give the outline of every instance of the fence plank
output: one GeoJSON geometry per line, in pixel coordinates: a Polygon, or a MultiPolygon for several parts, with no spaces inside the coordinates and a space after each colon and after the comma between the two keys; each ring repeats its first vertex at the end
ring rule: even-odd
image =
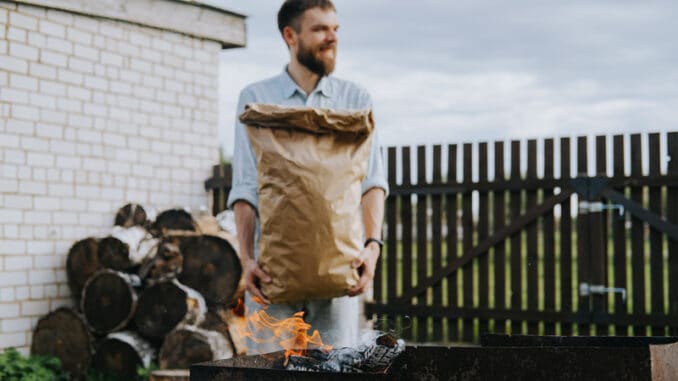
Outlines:
{"type": "MultiPolygon", "coordinates": [[[[412,241],[413,241],[412,232],[412,204],[410,195],[403,195],[401,198],[401,209],[402,243],[401,247],[402,253],[402,288],[403,292],[412,288],[413,284],[412,280],[413,264],[412,241]]],[[[411,184],[411,166],[410,147],[403,147],[401,159],[402,167],[402,184],[411,184]]],[[[403,333],[406,338],[413,339],[413,334],[410,322],[403,322],[403,333]],[[410,328],[405,329],[409,324],[410,328]]]]}
{"type": "MultiPolygon", "coordinates": [[[[543,255],[544,261],[543,280],[544,310],[549,311],[555,310],[555,286],[556,282],[555,259],[554,212],[551,211],[543,216],[543,255]]],[[[546,139],[544,142],[544,179],[554,179],[554,144],[553,139],[546,139]]],[[[555,335],[555,324],[548,322],[544,322],[544,335],[555,335]]],[[[554,194],[553,188],[545,188],[543,192],[544,199],[554,194]]]]}
{"type": "MultiPolygon", "coordinates": [[[[577,280],[579,284],[585,282],[590,283],[590,251],[589,247],[590,237],[590,214],[586,214],[578,213],[577,218],[577,280]]],[[[586,176],[588,170],[587,137],[577,137],[577,172],[579,176],[586,176]]],[[[578,311],[583,315],[590,315],[589,297],[578,295],[578,311]]],[[[590,335],[591,326],[587,323],[578,324],[578,331],[580,335],[590,335]]],[[[581,201],[583,197],[578,198],[581,201]]]]}
{"type": "MultiPolygon", "coordinates": [[[[650,280],[651,310],[652,314],[660,315],[664,315],[663,271],[662,258],[663,234],[656,229],[650,228],[650,280]]],[[[658,133],[653,133],[648,135],[649,157],[649,176],[660,176],[660,141],[658,133]]],[[[649,187],[649,209],[658,215],[662,216],[661,187],[649,187]]],[[[652,326],[651,333],[654,336],[664,335],[664,328],[659,326],[652,326]]]]}
{"type": "MultiPolygon", "coordinates": [[[[420,284],[427,276],[427,264],[428,260],[427,245],[428,244],[427,235],[428,222],[427,219],[427,195],[417,195],[416,218],[416,232],[417,236],[416,241],[416,284],[420,284]]],[[[417,147],[417,185],[426,185],[426,146],[421,145],[417,147]]],[[[417,338],[417,342],[424,342],[429,341],[427,337],[428,325],[428,318],[424,316],[416,316],[417,338]]],[[[423,294],[416,298],[416,304],[428,305],[427,295],[423,294]]]]}
{"type": "MultiPolygon", "coordinates": [[[[573,287],[572,270],[573,261],[572,248],[572,227],[571,204],[569,199],[561,204],[560,237],[559,253],[561,288],[560,286],[561,300],[561,304],[560,311],[567,312],[573,311],[573,298],[572,291],[573,287]]],[[[571,178],[571,149],[570,138],[561,138],[560,142],[561,170],[561,179],[567,179],[571,178]]],[[[569,323],[561,323],[561,333],[564,335],[572,335],[573,331],[573,324],[569,323]]]]}
{"type": "MultiPolygon", "coordinates": [[[[431,219],[432,233],[432,265],[434,269],[442,267],[442,202],[441,195],[432,195],[431,205],[432,213],[431,219]]],[[[436,144],[433,148],[433,175],[432,179],[434,183],[440,184],[442,182],[441,159],[441,146],[436,144]]],[[[441,341],[443,337],[442,321],[439,317],[433,320],[433,341],[441,341]]],[[[442,294],[443,284],[441,283],[433,288],[433,306],[442,306],[442,294]]]]}
{"type": "MultiPolygon", "coordinates": [[[[669,315],[678,316],[678,241],[669,238],[668,243],[669,254],[668,263],[668,287],[669,315]]],[[[667,152],[671,160],[669,161],[667,175],[678,175],[678,133],[668,133],[667,140],[667,152]]],[[[674,224],[678,222],[678,187],[674,186],[667,186],[667,219],[674,224]]],[[[678,336],[678,328],[673,328],[668,333],[673,336],[678,336]]]]}
{"type": "MultiPolygon", "coordinates": [[[[445,196],[446,222],[447,231],[446,240],[446,263],[450,262],[458,257],[457,212],[457,194],[449,194],[445,196]]],[[[457,276],[458,272],[454,272],[447,277],[447,304],[449,308],[454,308],[459,306],[458,299],[458,280],[457,276]]],[[[448,171],[447,180],[448,184],[457,184],[457,145],[452,144],[448,146],[448,171]]],[[[459,337],[458,319],[452,317],[448,317],[447,323],[447,337],[449,341],[457,341],[459,337]]]]}
{"type": "MultiPolygon", "coordinates": [[[[522,266],[521,262],[522,252],[522,234],[519,233],[510,239],[510,252],[511,264],[510,268],[511,282],[511,309],[516,312],[522,310],[522,287],[521,283],[522,275],[522,266]]],[[[521,179],[520,168],[520,141],[511,141],[511,179],[521,179]]],[[[521,214],[521,192],[513,190],[509,194],[510,220],[513,223],[521,214]]],[[[522,333],[521,322],[513,320],[511,320],[511,334],[517,334],[522,333]]]]}
{"type": "MultiPolygon", "coordinates": [[[[506,300],[505,296],[506,290],[506,257],[505,242],[501,242],[494,247],[494,261],[495,271],[493,272],[494,278],[494,308],[501,310],[506,309],[506,300]]],[[[493,234],[505,226],[505,191],[495,191],[493,194],[493,234]]],[[[495,181],[501,181],[505,180],[504,164],[504,146],[503,142],[495,142],[494,149],[495,154],[494,159],[495,177],[495,181]]],[[[495,327],[494,331],[498,333],[506,333],[506,320],[495,320],[495,327]]]]}
{"type": "MultiPolygon", "coordinates": [[[[473,235],[474,235],[473,213],[472,202],[472,192],[465,192],[462,197],[462,208],[463,212],[462,217],[463,234],[462,241],[464,254],[471,250],[474,245],[473,235]]],[[[473,263],[471,262],[463,267],[463,304],[464,308],[473,308],[474,280],[473,263]]],[[[463,182],[467,184],[472,184],[472,171],[474,164],[472,158],[472,145],[467,143],[463,145],[463,182]]],[[[473,334],[474,324],[473,319],[462,319],[462,336],[464,341],[469,342],[473,340],[473,334]]]]}
{"type": "MultiPolygon", "coordinates": [[[[538,283],[539,277],[539,259],[537,243],[537,233],[538,221],[536,220],[526,227],[527,245],[526,263],[527,283],[527,308],[531,311],[536,311],[540,308],[538,304],[539,298],[539,287],[538,283]]],[[[527,179],[537,179],[537,141],[532,139],[527,141],[527,179]]],[[[526,192],[526,206],[527,210],[532,210],[537,204],[537,190],[530,190],[526,192]]],[[[538,323],[534,322],[528,322],[528,334],[538,334],[538,323]]]]}
{"type": "MultiPolygon", "coordinates": [[[[637,315],[645,312],[645,287],[644,283],[645,279],[644,272],[645,266],[644,259],[645,255],[644,242],[644,222],[635,216],[632,216],[631,220],[632,224],[631,233],[632,283],[632,293],[633,313],[637,315]]],[[[631,137],[631,177],[642,176],[642,153],[641,138],[640,134],[633,134],[631,137]]],[[[631,187],[631,196],[632,200],[642,205],[643,197],[643,191],[642,187],[631,187]]],[[[633,327],[635,336],[646,336],[646,331],[644,326],[637,325],[633,327]]]]}
{"type": "MultiPolygon", "coordinates": [[[[594,213],[589,213],[589,234],[590,242],[591,284],[602,285],[607,286],[606,267],[607,269],[607,225],[608,213],[606,209],[600,212],[594,213]]],[[[596,136],[595,140],[596,148],[596,176],[606,176],[607,164],[606,136],[596,136]]],[[[607,304],[608,294],[595,294],[590,295],[593,314],[599,314],[607,312],[607,304]]],[[[595,327],[596,335],[605,336],[609,334],[609,327],[606,325],[599,325],[595,327]]]]}
{"type": "MultiPolygon", "coordinates": [[[[489,255],[483,255],[478,260],[478,304],[480,308],[489,308],[489,255]]],[[[479,191],[477,234],[477,242],[482,242],[487,239],[489,232],[489,206],[488,193],[485,191],[479,191]]],[[[483,142],[478,145],[479,181],[488,181],[488,148],[487,143],[483,142]]],[[[480,319],[478,323],[479,333],[487,333],[489,328],[488,320],[480,319]]]]}
{"type": "MultiPolygon", "coordinates": [[[[613,244],[614,287],[627,289],[626,269],[627,267],[626,262],[627,258],[626,253],[626,239],[625,218],[617,216],[612,218],[613,244]]],[[[613,139],[613,164],[614,162],[613,175],[614,178],[620,178],[624,177],[624,139],[623,135],[616,135],[613,139]]],[[[620,293],[615,294],[614,311],[616,313],[626,312],[626,302],[620,293]]],[[[614,326],[615,335],[620,336],[628,336],[628,326],[618,324],[614,326]]],[[[619,187],[615,189],[623,194],[625,188],[619,187]]]]}

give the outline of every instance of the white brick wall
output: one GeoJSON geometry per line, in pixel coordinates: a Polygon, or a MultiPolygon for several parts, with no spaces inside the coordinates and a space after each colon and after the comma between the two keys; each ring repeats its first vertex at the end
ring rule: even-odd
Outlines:
{"type": "Polygon", "coordinates": [[[210,175],[211,166],[217,162],[217,81],[219,44],[130,24],[0,1],[0,248],[0,349],[14,345],[26,354],[30,346],[32,329],[40,316],[70,302],[65,270],[67,250],[73,242],[82,238],[105,235],[119,206],[132,200],[160,210],[177,206],[200,207],[208,202],[201,182],[210,175]]]}

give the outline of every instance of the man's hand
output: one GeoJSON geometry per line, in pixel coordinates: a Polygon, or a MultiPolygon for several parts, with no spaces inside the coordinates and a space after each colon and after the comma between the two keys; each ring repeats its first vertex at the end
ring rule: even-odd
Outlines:
{"type": "Polygon", "coordinates": [[[359,256],[352,263],[352,267],[358,270],[360,277],[356,286],[348,290],[347,294],[350,296],[355,296],[364,293],[370,285],[374,277],[377,261],[380,254],[380,246],[375,242],[370,242],[361,252],[359,256]]]}
{"type": "Polygon", "coordinates": [[[265,305],[271,304],[270,300],[263,294],[260,288],[260,282],[269,283],[272,281],[271,277],[260,268],[255,260],[251,259],[246,259],[242,265],[243,269],[243,274],[247,291],[251,293],[255,301],[260,304],[265,305]]]}

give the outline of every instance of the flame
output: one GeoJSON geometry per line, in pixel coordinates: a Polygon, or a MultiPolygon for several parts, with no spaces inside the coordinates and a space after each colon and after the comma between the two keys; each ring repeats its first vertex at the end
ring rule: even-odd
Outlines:
{"type": "Polygon", "coordinates": [[[245,313],[245,305],[243,299],[244,298],[238,298],[236,305],[231,308],[231,311],[237,316],[244,317],[245,313]]]}
{"type": "Polygon", "coordinates": [[[280,320],[273,317],[268,314],[262,309],[254,312],[240,322],[237,328],[238,335],[243,338],[248,338],[258,344],[265,343],[271,343],[276,344],[284,351],[285,364],[291,355],[301,356],[305,355],[307,350],[312,349],[319,349],[325,351],[330,351],[332,346],[324,344],[318,331],[314,329],[310,336],[308,335],[311,325],[303,320],[304,312],[302,311],[295,313],[292,317],[280,320]]]}

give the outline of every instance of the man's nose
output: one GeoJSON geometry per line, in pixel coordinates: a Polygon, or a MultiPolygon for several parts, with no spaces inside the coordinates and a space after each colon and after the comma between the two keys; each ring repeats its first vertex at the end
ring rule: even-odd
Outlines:
{"type": "Polygon", "coordinates": [[[326,35],[326,41],[329,42],[336,42],[338,39],[337,32],[332,30],[330,30],[326,35]]]}

